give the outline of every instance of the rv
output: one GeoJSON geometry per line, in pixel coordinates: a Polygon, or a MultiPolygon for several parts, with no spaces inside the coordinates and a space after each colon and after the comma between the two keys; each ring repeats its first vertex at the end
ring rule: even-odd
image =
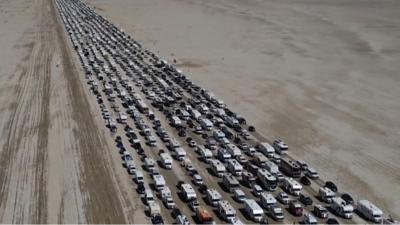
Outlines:
{"type": "Polygon", "coordinates": [[[268,158],[263,155],[262,153],[258,152],[257,151],[254,155],[254,161],[257,166],[264,168],[267,162],[268,162],[268,158]]]}
{"type": "Polygon", "coordinates": [[[299,178],[301,175],[301,169],[299,165],[295,162],[291,160],[282,159],[280,164],[279,169],[285,174],[291,177],[295,178],[299,178]]]}
{"type": "Polygon", "coordinates": [[[381,209],[380,209],[368,200],[360,200],[357,205],[356,208],[359,213],[364,217],[367,219],[376,223],[380,223],[382,221],[383,217],[383,213],[381,209]]]}
{"type": "Polygon", "coordinates": [[[266,157],[271,158],[275,151],[275,150],[269,143],[265,142],[262,142],[257,145],[258,150],[266,156],[266,157]]]}
{"type": "Polygon", "coordinates": [[[330,207],[336,214],[346,219],[351,219],[354,209],[352,205],[346,203],[346,201],[339,197],[333,197],[332,200],[330,207]]]}
{"type": "Polygon", "coordinates": [[[283,184],[282,184],[284,189],[291,194],[296,196],[300,195],[300,193],[302,189],[302,185],[297,182],[297,181],[292,178],[284,178],[283,180],[283,184]]]}
{"type": "Polygon", "coordinates": [[[211,151],[209,149],[202,146],[199,146],[198,145],[197,150],[200,155],[202,160],[207,163],[210,163],[211,158],[212,160],[213,155],[211,151]]]}
{"type": "Polygon", "coordinates": [[[235,144],[229,143],[230,144],[226,144],[225,147],[232,157],[240,156],[241,155],[241,151],[235,144]]]}
{"type": "Polygon", "coordinates": [[[213,131],[213,137],[218,141],[223,139],[224,137],[225,139],[225,133],[222,131],[218,129],[217,129],[213,131]]]}
{"type": "Polygon", "coordinates": [[[262,220],[264,213],[262,209],[254,199],[246,199],[245,201],[244,199],[245,209],[245,210],[248,216],[255,222],[259,222],[262,220]]]}
{"type": "Polygon", "coordinates": [[[156,161],[155,163],[154,159],[148,157],[146,158],[145,159],[145,168],[150,172],[154,170],[155,169],[156,161]]]}
{"type": "Polygon", "coordinates": [[[209,119],[205,118],[200,118],[200,122],[199,120],[201,127],[202,125],[203,129],[210,131],[212,129],[213,125],[213,124],[209,119]]]}
{"type": "Polygon", "coordinates": [[[229,174],[224,174],[223,177],[222,181],[224,186],[225,186],[226,190],[227,190],[232,193],[235,189],[239,188],[240,185],[239,182],[233,175],[229,174]]]}
{"type": "Polygon", "coordinates": [[[196,200],[197,198],[196,192],[195,191],[191,185],[186,183],[181,185],[181,191],[183,192],[181,192],[184,199],[184,200],[188,202],[192,200],[196,200]]]}
{"type": "Polygon", "coordinates": [[[186,156],[186,151],[181,147],[177,147],[179,148],[175,148],[174,153],[175,158],[179,161],[183,161],[184,160],[186,156]]]}
{"type": "Polygon", "coordinates": [[[221,195],[217,190],[213,189],[207,189],[206,192],[206,198],[210,205],[211,204],[213,206],[217,206],[219,201],[223,200],[221,195]]]}
{"type": "Polygon", "coordinates": [[[268,161],[267,163],[266,161],[265,168],[265,169],[269,171],[272,175],[277,175],[279,172],[279,168],[274,162],[268,161]]]}
{"type": "Polygon", "coordinates": [[[222,200],[224,201],[218,201],[218,211],[221,217],[224,221],[231,222],[236,216],[236,211],[232,205],[227,201],[222,200]]]}
{"type": "Polygon", "coordinates": [[[243,184],[244,184],[248,187],[252,187],[252,186],[256,181],[256,177],[250,172],[246,170],[245,169],[242,173],[242,180],[243,184]]]}
{"type": "Polygon", "coordinates": [[[170,189],[166,186],[161,190],[161,197],[163,202],[166,207],[166,208],[171,209],[175,207],[175,203],[172,197],[170,189]]]}
{"type": "Polygon", "coordinates": [[[161,175],[154,175],[153,177],[154,181],[154,184],[157,191],[160,191],[165,187],[166,183],[164,177],[161,175]]]}
{"type": "Polygon", "coordinates": [[[274,176],[265,169],[261,168],[259,168],[257,174],[258,178],[261,183],[267,190],[271,191],[275,191],[277,187],[278,182],[275,176],[274,176]]]}
{"type": "Polygon", "coordinates": [[[221,177],[226,173],[226,169],[222,162],[218,161],[220,160],[215,159],[213,160],[211,160],[211,170],[213,171],[214,175],[218,176],[216,177],[221,177]]]}
{"type": "Polygon", "coordinates": [[[282,140],[278,139],[273,142],[273,146],[276,152],[277,153],[282,155],[287,154],[288,150],[288,145],[282,140]]]}
{"type": "Polygon", "coordinates": [[[171,169],[172,167],[172,157],[167,153],[161,153],[160,155],[161,161],[161,163],[165,169],[171,169]]]}
{"type": "Polygon", "coordinates": [[[335,197],[335,193],[330,189],[326,187],[320,187],[319,190],[319,197],[320,197],[322,201],[329,203],[331,203],[333,198],[335,197]]]}
{"type": "Polygon", "coordinates": [[[197,121],[202,115],[200,112],[195,109],[192,109],[190,112],[193,119],[197,121]]]}
{"type": "Polygon", "coordinates": [[[227,162],[228,160],[232,158],[231,154],[229,153],[227,149],[223,148],[220,148],[217,153],[217,155],[218,159],[222,161],[223,162],[227,162]]]}
{"type": "Polygon", "coordinates": [[[229,172],[233,174],[235,176],[240,176],[242,175],[243,167],[236,159],[229,159],[227,164],[227,168],[229,172]]]}

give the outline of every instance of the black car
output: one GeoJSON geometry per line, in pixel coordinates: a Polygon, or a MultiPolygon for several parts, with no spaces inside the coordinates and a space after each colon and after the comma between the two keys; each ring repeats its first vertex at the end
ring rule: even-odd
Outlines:
{"type": "Polygon", "coordinates": [[[325,184],[325,188],[326,187],[333,191],[333,192],[337,192],[338,190],[337,186],[331,181],[327,181],[325,184]]]}
{"type": "Polygon", "coordinates": [[[177,208],[174,208],[171,213],[172,217],[175,219],[177,218],[175,217],[179,217],[177,216],[182,215],[181,211],[177,208]]]}
{"type": "Polygon", "coordinates": [[[145,188],[143,183],[138,183],[137,191],[139,194],[143,194],[145,192],[145,188]]]}
{"type": "Polygon", "coordinates": [[[339,225],[339,222],[334,218],[329,218],[326,222],[326,224],[332,224],[339,225]]]}
{"type": "Polygon", "coordinates": [[[344,194],[342,194],[341,197],[347,204],[353,204],[354,202],[353,198],[348,194],[346,193],[344,194]]]}
{"type": "Polygon", "coordinates": [[[304,185],[308,186],[312,183],[311,182],[306,176],[304,176],[300,178],[300,182],[304,185]]]}
{"type": "Polygon", "coordinates": [[[182,137],[186,137],[186,131],[184,129],[180,129],[182,130],[179,130],[178,135],[182,137]]]}
{"type": "Polygon", "coordinates": [[[255,132],[255,127],[253,126],[249,126],[248,129],[250,132],[255,132]]]}
{"type": "Polygon", "coordinates": [[[299,197],[299,201],[302,202],[305,206],[312,205],[313,201],[311,198],[311,197],[308,196],[303,194],[302,192],[299,197]]]}
{"type": "Polygon", "coordinates": [[[160,225],[164,224],[163,217],[162,219],[161,215],[158,214],[154,216],[151,218],[152,223],[156,225],[160,225]]]}

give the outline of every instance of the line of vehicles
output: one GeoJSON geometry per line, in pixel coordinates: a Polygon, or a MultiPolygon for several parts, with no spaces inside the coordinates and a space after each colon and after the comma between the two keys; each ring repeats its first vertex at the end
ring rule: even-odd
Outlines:
{"type": "MultiPolygon", "coordinates": [[[[244,213],[246,218],[258,223],[266,223],[269,217],[278,222],[285,220],[284,206],[295,217],[302,217],[301,222],[308,224],[315,224],[319,222],[338,223],[334,216],[352,220],[354,209],[365,219],[372,222],[391,221],[383,218],[383,212],[369,201],[360,199],[356,204],[348,194],[337,196],[337,186],[332,182],[327,182],[317,190],[318,202],[313,202],[311,197],[304,194],[303,186],[310,186],[312,180],[320,179],[318,172],[304,162],[292,160],[288,155],[289,146],[282,140],[277,139],[270,144],[256,139],[250,132],[255,132],[255,127],[247,125],[245,118],[230,110],[223,102],[210,92],[196,85],[178,70],[143,47],[128,35],[78,0],[67,1],[57,0],[57,6],[72,44],[78,55],[83,67],[91,92],[95,95],[107,127],[115,134],[122,125],[131,145],[138,155],[132,156],[122,143],[122,137],[116,139],[126,170],[131,174],[155,224],[162,224],[161,208],[134,157],[141,157],[145,169],[151,176],[153,189],[157,192],[166,208],[178,212],[173,194],[174,187],[168,187],[166,180],[158,168],[158,161],[164,170],[172,170],[175,159],[190,175],[195,188],[189,183],[181,181],[176,186],[179,195],[194,213],[199,223],[210,223],[214,222],[212,210],[200,205],[196,187],[222,220],[232,224],[242,224],[238,216],[239,211],[244,213]],[[234,198],[242,206],[241,210],[234,208],[230,199],[224,199],[219,191],[205,184],[201,175],[190,161],[192,150],[210,171],[222,184],[223,190],[234,198]],[[169,149],[158,152],[159,161],[146,155],[144,148],[157,146],[157,136],[169,149]],[[184,148],[162,125],[163,121],[155,115],[161,114],[180,138],[186,138],[188,148],[184,148]],[[135,124],[137,133],[129,125],[132,120],[135,124]],[[140,140],[139,135],[143,137],[144,143],[140,140]],[[250,189],[252,196],[246,191],[250,189]],[[149,127],[148,121],[153,122],[149,127]],[[198,136],[186,137],[193,134],[198,136]],[[109,111],[107,104],[111,106],[109,111]]],[[[189,224],[189,217],[180,213],[174,213],[175,223],[189,224]]]]}

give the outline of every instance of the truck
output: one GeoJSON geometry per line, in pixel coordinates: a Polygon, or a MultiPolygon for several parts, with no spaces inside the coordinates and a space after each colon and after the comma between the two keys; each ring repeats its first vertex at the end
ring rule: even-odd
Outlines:
{"type": "Polygon", "coordinates": [[[241,155],[241,151],[235,144],[229,143],[230,144],[226,144],[225,147],[232,157],[240,156],[241,155]]]}
{"type": "Polygon", "coordinates": [[[267,170],[263,168],[259,168],[257,172],[257,176],[260,182],[267,190],[271,191],[275,191],[277,187],[278,183],[277,178],[274,176],[267,170]]]}
{"type": "Polygon", "coordinates": [[[240,176],[242,175],[243,167],[236,159],[229,159],[227,162],[227,168],[230,173],[231,173],[235,176],[240,176]]]}
{"type": "Polygon", "coordinates": [[[208,212],[205,208],[201,207],[196,210],[196,216],[198,220],[201,224],[213,224],[213,218],[210,212],[208,212]]]}
{"type": "Polygon", "coordinates": [[[376,223],[380,223],[382,221],[383,217],[383,211],[375,205],[369,201],[367,200],[359,200],[357,205],[356,206],[357,211],[365,218],[376,223]]]}
{"type": "Polygon", "coordinates": [[[231,174],[228,173],[223,175],[222,182],[224,186],[226,189],[227,190],[232,193],[236,188],[239,188],[240,184],[238,180],[231,174]]]}
{"type": "Polygon", "coordinates": [[[152,201],[154,202],[149,202],[148,207],[149,215],[152,217],[156,215],[160,215],[161,211],[161,209],[160,205],[156,202],[152,201]]]}
{"type": "Polygon", "coordinates": [[[160,154],[161,162],[162,166],[166,169],[171,169],[172,167],[172,156],[171,158],[170,154],[166,153],[162,153],[160,154]]]}
{"type": "Polygon", "coordinates": [[[213,171],[214,175],[216,175],[218,177],[222,177],[226,172],[226,168],[222,162],[217,159],[213,159],[212,161],[211,159],[211,170],[213,171]]]}
{"type": "Polygon", "coordinates": [[[257,148],[260,152],[264,154],[266,157],[271,158],[275,151],[275,150],[269,143],[265,142],[260,142],[259,144],[258,142],[257,148]]]}
{"type": "Polygon", "coordinates": [[[235,217],[236,219],[236,211],[234,208],[228,201],[223,200],[218,202],[218,211],[220,216],[223,220],[227,222],[231,222],[235,217]]]}
{"type": "Polygon", "coordinates": [[[335,193],[332,190],[327,187],[320,187],[319,190],[319,196],[322,201],[329,203],[331,203],[333,198],[335,197],[335,193]]]}
{"type": "Polygon", "coordinates": [[[196,192],[195,191],[191,185],[186,183],[181,185],[181,192],[182,196],[186,202],[188,202],[192,200],[196,200],[197,198],[196,192]]]}
{"type": "Polygon", "coordinates": [[[346,219],[351,219],[354,209],[352,205],[346,203],[346,201],[339,197],[333,197],[332,200],[330,207],[336,214],[346,219]]]}
{"type": "Polygon", "coordinates": [[[263,210],[254,199],[247,199],[245,200],[244,201],[244,209],[247,215],[255,222],[261,222],[261,221],[263,218],[264,213],[263,210]]]}
{"type": "Polygon", "coordinates": [[[164,204],[166,208],[171,209],[175,207],[175,203],[172,197],[171,191],[170,191],[169,187],[165,186],[161,191],[161,195],[162,201],[164,204]]]}
{"type": "Polygon", "coordinates": [[[165,187],[166,183],[164,177],[161,175],[154,175],[153,178],[155,187],[157,191],[160,191],[165,187]]]}
{"type": "Polygon", "coordinates": [[[283,184],[283,189],[284,189],[289,193],[296,196],[299,196],[302,189],[302,185],[292,178],[284,178],[283,181],[282,186],[283,184]]]}
{"type": "Polygon", "coordinates": [[[220,193],[215,189],[207,189],[206,192],[206,198],[209,204],[211,204],[213,206],[217,206],[219,201],[223,200],[222,199],[222,197],[220,193]]]}
{"type": "Polygon", "coordinates": [[[212,151],[207,148],[202,146],[198,146],[197,149],[198,153],[200,154],[201,158],[204,162],[209,163],[213,156],[212,151]]]}

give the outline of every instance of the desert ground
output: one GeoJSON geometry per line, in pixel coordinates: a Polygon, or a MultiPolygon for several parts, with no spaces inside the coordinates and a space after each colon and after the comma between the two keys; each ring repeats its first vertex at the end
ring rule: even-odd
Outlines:
{"type": "MultiPolygon", "coordinates": [[[[145,47],[159,54],[179,68],[196,83],[216,94],[230,107],[245,116],[258,132],[272,140],[280,136],[289,144],[291,156],[303,159],[317,169],[323,179],[336,182],[342,192],[349,192],[358,199],[369,199],[396,218],[400,218],[400,139],[400,88],[399,64],[400,52],[400,1],[340,0],[334,2],[327,0],[248,0],[131,0],[84,0],[99,13],[130,34],[145,47]]],[[[135,186],[123,167],[112,136],[105,127],[94,98],[89,91],[81,68],[71,47],[52,0],[2,0],[0,4],[0,157],[0,223],[151,223],[144,213],[145,207],[135,190],[135,186]]],[[[178,179],[189,179],[178,166],[171,172],[163,172],[171,184],[178,179]]],[[[206,182],[217,185],[216,179],[204,177],[206,182]]],[[[190,213],[188,207],[182,205],[183,213],[190,213]]],[[[144,149],[151,155],[152,150],[144,149]]]]}
{"type": "Polygon", "coordinates": [[[339,183],[340,189],[361,198],[368,198],[395,215],[400,215],[400,138],[400,88],[399,64],[400,52],[400,1],[354,0],[350,1],[310,0],[280,1],[251,0],[247,1],[237,0],[136,0],[132,1],[118,0],[111,1],[97,0],[86,0],[101,14],[133,36],[146,47],[159,54],[172,63],[175,58],[179,68],[194,81],[222,98],[228,105],[248,118],[260,132],[271,139],[281,137],[288,142],[291,154],[308,162],[320,172],[324,178],[339,183]]]}

